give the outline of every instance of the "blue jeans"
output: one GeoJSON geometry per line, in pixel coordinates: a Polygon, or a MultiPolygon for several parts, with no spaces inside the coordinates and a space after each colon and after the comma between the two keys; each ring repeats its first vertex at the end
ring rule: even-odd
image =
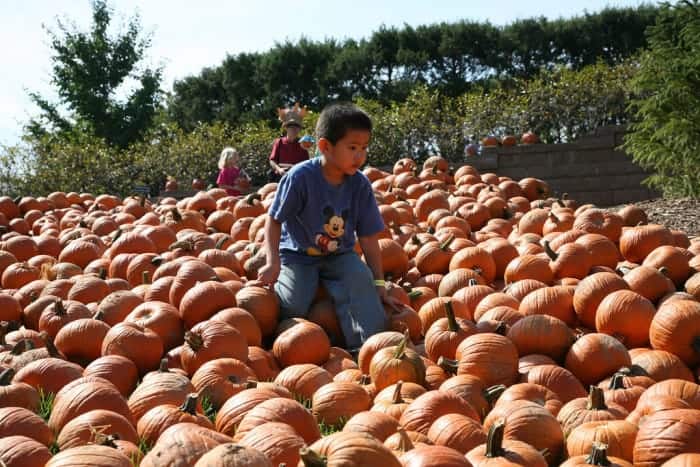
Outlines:
{"type": "Polygon", "coordinates": [[[386,330],[386,319],[384,309],[377,294],[371,272],[365,263],[354,253],[349,253],[320,257],[316,264],[284,264],[275,287],[280,303],[282,318],[301,317],[307,316],[320,280],[331,296],[335,304],[336,314],[348,349],[357,350],[371,335],[386,330]]]}

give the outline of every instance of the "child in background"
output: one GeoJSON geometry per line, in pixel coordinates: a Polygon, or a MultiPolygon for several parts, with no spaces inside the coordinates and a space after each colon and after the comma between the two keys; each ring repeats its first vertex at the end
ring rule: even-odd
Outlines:
{"type": "Polygon", "coordinates": [[[396,310],[401,304],[386,294],[377,235],[385,229],[369,180],[359,169],[365,163],[372,126],[370,117],[352,104],[336,104],[323,109],[316,128],[318,149],[322,156],[295,165],[281,179],[265,225],[266,264],[259,270],[259,279],[266,284],[274,284],[279,299],[283,318],[306,316],[320,281],[333,298],[339,323],[349,350],[356,353],[363,342],[373,334],[385,330],[386,320],[383,303],[396,310]],[[356,234],[364,254],[366,263],[353,251],[356,234]]]}
{"type": "Polygon", "coordinates": [[[246,173],[238,166],[239,160],[239,154],[233,147],[227,147],[222,150],[218,163],[218,166],[220,170],[217,180],[218,187],[225,189],[228,195],[235,196],[241,195],[245,191],[245,187],[249,185],[249,179],[246,173]]]}

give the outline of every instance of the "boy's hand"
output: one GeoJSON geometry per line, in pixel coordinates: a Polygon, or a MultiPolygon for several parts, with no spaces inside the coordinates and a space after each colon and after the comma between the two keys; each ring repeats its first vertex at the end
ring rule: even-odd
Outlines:
{"type": "Polygon", "coordinates": [[[266,285],[270,285],[274,284],[277,280],[279,276],[281,268],[280,263],[276,262],[270,263],[269,262],[259,269],[258,274],[258,278],[262,283],[266,285]]]}
{"type": "Polygon", "coordinates": [[[407,306],[399,300],[394,297],[388,295],[385,287],[381,286],[377,286],[376,289],[382,303],[386,305],[394,312],[398,313],[402,311],[402,310],[407,306]]]}

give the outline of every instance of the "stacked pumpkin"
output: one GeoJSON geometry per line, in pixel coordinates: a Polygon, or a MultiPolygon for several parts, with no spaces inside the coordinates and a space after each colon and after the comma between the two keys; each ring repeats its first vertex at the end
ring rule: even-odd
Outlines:
{"type": "Polygon", "coordinates": [[[531,178],[515,181],[465,166],[450,174],[445,159],[430,157],[419,172],[411,159],[398,160],[391,173],[367,168],[386,227],[379,240],[388,293],[405,305],[399,312],[386,309],[391,329],[368,338],[355,361],[345,350],[332,299],[320,288],[306,319],[280,320],[276,294],[255,280],[265,259],[262,226],[277,185],[271,184],[246,197],[231,197],[217,188],[179,201],[167,198],[154,205],[140,198],[55,192],[45,198],[0,199],[0,459],[6,466],[121,465],[288,465],[480,466],[485,465],[692,465],[700,455],[700,253],[700,241],[647,222],[645,213],[632,205],[615,213],[549,196],[546,182],[531,178]]]}

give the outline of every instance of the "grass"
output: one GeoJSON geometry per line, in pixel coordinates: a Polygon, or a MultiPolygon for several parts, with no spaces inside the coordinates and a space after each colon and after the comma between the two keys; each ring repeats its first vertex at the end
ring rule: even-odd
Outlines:
{"type": "Polygon", "coordinates": [[[333,425],[328,425],[321,421],[318,422],[318,426],[322,436],[325,437],[337,432],[342,431],[343,427],[347,421],[343,416],[337,424],[333,425]]]}
{"type": "Polygon", "coordinates": [[[217,411],[213,405],[212,405],[211,401],[208,396],[203,396],[201,399],[201,403],[204,413],[212,423],[215,423],[216,415],[217,415],[217,411]]]}
{"type": "Polygon", "coordinates": [[[55,394],[51,393],[45,393],[42,388],[39,388],[39,394],[40,398],[39,405],[38,414],[44,421],[48,422],[50,417],[54,402],[55,394]]]}

